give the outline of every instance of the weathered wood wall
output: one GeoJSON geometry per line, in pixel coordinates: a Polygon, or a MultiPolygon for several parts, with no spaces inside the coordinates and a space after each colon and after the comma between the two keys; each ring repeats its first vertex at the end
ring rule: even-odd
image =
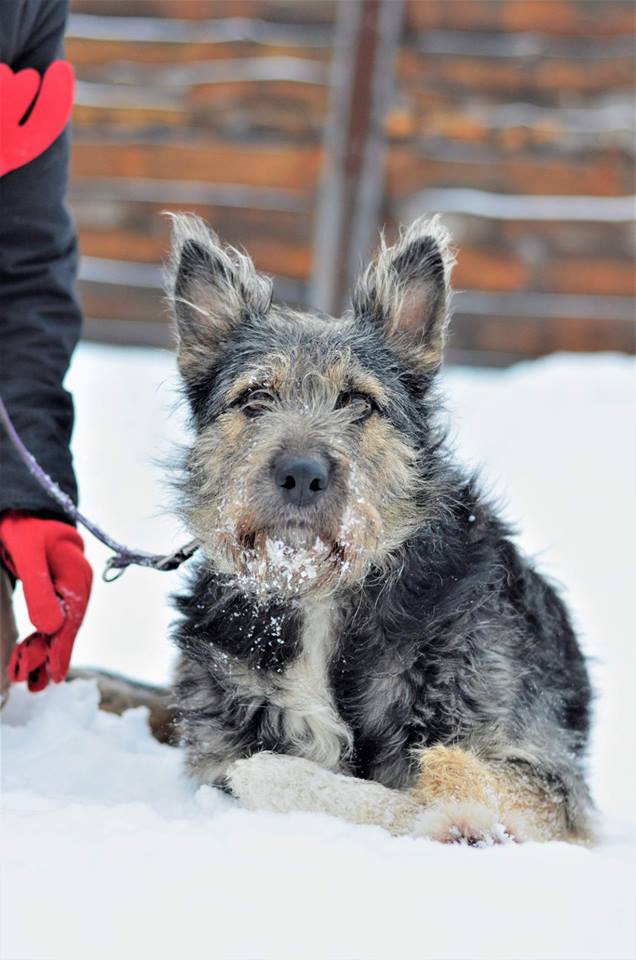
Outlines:
{"type": "Polygon", "coordinates": [[[391,231],[420,212],[442,211],[458,242],[456,315],[452,345],[455,358],[500,362],[559,349],[634,349],[633,3],[620,0],[320,0],[74,0],[65,51],[78,73],[71,203],[79,226],[83,258],[81,286],[89,336],[125,342],[166,343],[169,337],[161,290],[161,266],[169,231],[160,210],[195,210],[210,220],[225,239],[248,248],[260,268],[274,276],[278,295],[294,302],[336,306],[359,258],[368,250],[381,222],[391,231]]]}
{"type": "Polygon", "coordinates": [[[129,3],[80,0],[73,5],[65,53],[77,68],[78,80],[71,203],[78,223],[84,257],[81,286],[89,335],[128,342],[166,342],[169,333],[161,293],[161,262],[167,248],[168,226],[160,211],[193,210],[208,218],[225,240],[248,247],[260,269],[274,275],[280,297],[304,303],[313,266],[312,229],[322,155],[322,134],[327,117],[334,8],[333,4],[190,2],[186,0],[150,0],[129,3]]]}

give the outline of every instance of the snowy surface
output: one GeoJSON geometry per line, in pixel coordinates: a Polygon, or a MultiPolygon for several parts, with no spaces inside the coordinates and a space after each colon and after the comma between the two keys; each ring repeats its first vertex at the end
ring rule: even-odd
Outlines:
{"type": "MultiPolygon", "coordinates": [[[[17,688],[3,716],[3,818],[1,959],[6,960],[138,960],[182,957],[362,960],[398,958],[615,960],[634,957],[634,870],[632,826],[636,795],[634,775],[635,577],[636,567],[634,367],[627,358],[559,356],[500,372],[454,369],[445,377],[455,445],[464,462],[481,466],[487,484],[522,530],[520,543],[563,588],[593,663],[597,721],[589,768],[604,830],[601,846],[592,851],[560,844],[512,846],[483,850],[439,846],[425,840],[393,839],[378,829],[353,827],[326,816],[251,814],[211,788],[193,789],[181,776],[179,751],[153,742],[141,710],[118,718],[99,712],[95,687],[81,681],[32,696],[17,688]]],[[[168,353],[82,346],[68,380],[78,406],[75,452],[85,511],[128,545],[165,551],[188,539],[167,512],[171,499],[161,464],[182,436],[183,418],[176,404],[173,360],[168,353]]],[[[110,586],[98,579],[73,662],[103,666],[151,680],[166,681],[171,667],[169,592],[178,587],[178,576],[134,569],[110,586]]],[[[90,541],[87,552],[99,572],[107,551],[90,541]]]]}

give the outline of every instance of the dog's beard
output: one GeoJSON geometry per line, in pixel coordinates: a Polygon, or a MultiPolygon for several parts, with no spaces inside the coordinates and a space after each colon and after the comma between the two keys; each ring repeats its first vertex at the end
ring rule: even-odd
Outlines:
{"type": "Polygon", "coordinates": [[[282,595],[298,595],[314,591],[321,586],[333,571],[334,565],[333,546],[327,538],[306,527],[286,527],[279,530],[261,530],[254,534],[242,538],[238,551],[238,576],[242,583],[261,595],[277,594],[282,595]]]}
{"type": "Polygon", "coordinates": [[[275,595],[288,598],[330,593],[356,570],[359,564],[355,562],[350,542],[343,543],[337,538],[342,526],[339,522],[332,531],[302,524],[289,524],[249,530],[244,523],[218,533],[213,552],[219,566],[226,572],[234,576],[239,587],[244,591],[260,597],[275,595]]]}
{"type": "Polygon", "coordinates": [[[283,518],[277,523],[265,518],[253,500],[234,498],[222,501],[213,512],[207,506],[191,515],[193,529],[198,530],[200,542],[219,571],[231,576],[242,591],[263,598],[274,595],[284,598],[293,598],[332,594],[339,586],[362,581],[370,568],[383,560],[382,524],[379,512],[358,495],[353,502],[347,502],[334,514],[295,519],[283,518]]]}

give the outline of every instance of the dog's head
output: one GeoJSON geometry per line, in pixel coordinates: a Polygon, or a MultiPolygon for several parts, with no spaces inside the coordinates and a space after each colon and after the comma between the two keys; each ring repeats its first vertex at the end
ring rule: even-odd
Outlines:
{"type": "Polygon", "coordinates": [[[219,570],[234,575],[245,590],[291,594],[332,590],[339,584],[362,579],[372,567],[382,567],[424,522],[435,495],[435,481],[426,464],[432,443],[427,398],[429,385],[440,364],[448,316],[449,284],[452,262],[447,233],[437,220],[415,222],[391,248],[384,244],[357,284],[350,310],[340,319],[299,312],[272,303],[271,281],[257,273],[249,257],[222,244],[200,218],[175,216],[171,288],[178,341],[178,362],[196,433],[186,464],[186,515],[191,529],[219,570]]]}

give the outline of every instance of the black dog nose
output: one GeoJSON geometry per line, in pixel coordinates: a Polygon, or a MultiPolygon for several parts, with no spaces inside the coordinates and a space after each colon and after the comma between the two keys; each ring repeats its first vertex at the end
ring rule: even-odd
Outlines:
{"type": "Polygon", "coordinates": [[[329,478],[328,466],[322,461],[314,458],[287,456],[281,458],[275,465],[274,471],[275,481],[285,499],[296,506],[302,507],[315,502],[328,486],[329,478]]]}

